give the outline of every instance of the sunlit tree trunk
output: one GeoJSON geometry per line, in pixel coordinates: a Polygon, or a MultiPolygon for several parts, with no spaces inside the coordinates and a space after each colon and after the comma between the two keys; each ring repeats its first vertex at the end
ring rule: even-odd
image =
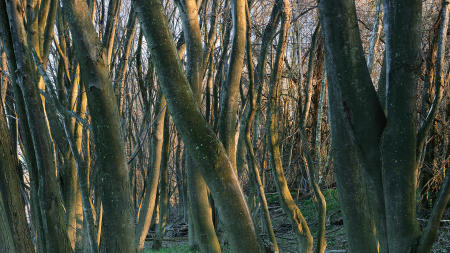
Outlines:
{"type": "Polygon", "coordinates": [[[167,110],[165,111],[164,132],[164,137],[162,149],[161,168],[161,173],[159,187],[160,187],[159,204],[159,210],[160,208],[159,217],[159,222],[157,228],[156,240],[154,241],[153,248],[157,249],[161,248],[162,244],[162,240],[164,236],[169,212],[169,194],[168,167],[170,152],[170,142],[169,119],[169,115],[167,110]]]}
{"type": "Polygon", "coordinates": [[[269,235],[270,240],[271,244],[271,252],[279,252],[278,246],[272,225],[268,205],[265,194],[264,187],[261,180],[255,153],[253,147],[251,140],[251,131],[257,107],[256,100],[254,74],[252,54],[251,35],[251,25],[250,12],[249,7],[247,2],[246,5],[246,17],[247,23],[246,40],[247,62],[247,66],[249,73],[249,88],[248,92],[249,106],[249,112],[247,122],[245,126],[245,132],[242,132],[242,134],[245,138],[245,142],[250,158],[251,163],[249,167],[251,170],[253,182],[258,191],[259,199],[263,209],[263,213],[265,221],[266,228],[269,235]]]}
{"type": "Polygon", "coordinates": [[[156,117],[154,121],[151,145],[151,162],[148,168],[146,183],[147,186],[143,197],[142,204],[139,211],[139,218],[136,229],[137,239],[137,249],[139,252],[143,250],[145,239],[148,233],[154,213],[157,191],[160,174],[162,150],[164,137],[164,122],[169,119],[165,119],[166,105],[166,100],[161,91],[158,96],[158,100],[155,109],[155,113],[156,117]]]}
{"type": "Polygon", "coordinates": [[[276,107],[278,103],[281,81],[281,76],[285,51],[287,43],[287,36],[290,23],[290,19],[291,11],[289,1],[282,1],[281,6],[281,27],[273,73],[271,77],[269,89],[269,103],[267,111],[267,126],[269,150],[272,170],[275,182],[280,199],[281,206],[290,219],[297,237],[299,252],[306,253],[312,252],[313,248],[313,239],[308,226],[300,210],[294,201],[289,190],[283,169],[279,144],[278,129],[278,123],[279,119],[276,107]]]}

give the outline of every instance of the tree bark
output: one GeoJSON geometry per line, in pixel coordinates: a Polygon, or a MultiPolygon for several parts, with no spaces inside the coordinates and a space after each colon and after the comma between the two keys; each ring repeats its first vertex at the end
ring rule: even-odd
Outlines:
{"type": "Polygon", "coordinates": [[[386,45],[386,104],[387,123],[384,130],[381,148],[382,152],[382,170],[388,243],[390,253],[408,252],[412,250],[420,234],[416,218],[416,180],[417,176],[416,163],[416,122],[417,118],[416,105],[418,75],[421,65],[421,22],[422,0],[409,1],[398,0],[394,1],[384,1],[386,45]]]}
{"type": "Polygon", "coordinates": [[[186,77],[180,65],[177,54],[161,2],[157,0],[148,0],[146,1],[135,1],[137,13],[150,47],[152,58],[157,70],[158,76],[169,107],[170,112],[184,143],[189,150],[191,156],[207,183],[215,200],[226,231],[230,235],[231,248],[232,252],[259,252],[259,248],[249,211],[232,165],[223,146],[217,138],[214,132],[209,126],[203,116],[190,88],[186,77]]]}
{"type": "Polygon", "coordinates": [[[17,145],[11,142],[10,134],[8,130],[3,104],[0,101],[0,139],[2,143],[0,146],[0,191],[4,206],[2,207],[9,222],[10,233],[14,243],[16,252],[34,252],[34,247],[31,238],[31,236],[26,217],[24,200],[22,196],[22,190],[20,182],[19,170],[23,169],[19,165],[16,154],[14,151],[13,145],[17,145]]]}
{"type": "Polygon", "coordinates": [[[161,91],[160,91],[157,103],[155,107],[155,113],[156,117],[154,122],[151,145],[151,162],[148,168],[145,193],[142,202],[142,206],[139,211],[139,220],[136,228],[137,238],[137,249],[139,253],[143,250],[146,236],[150,227],[154,211],[160,173],[162,149],[164,137],[164,124],[165,120],[166,100],[161,91]]]}
{"type": "Polygon", "coordinates": [[[232,46],[226,81],[222,84],[221,109],[219,119],[219,133],[221,141],[223,144],[232,163],[233,168],[237,171],[236,162],[236,127],[239,92],[239,88],[243,66],[243,61],[245,53],[245,32],[246,28],[245,9],[245,0],[232,0],[231,5],[233,21],[232,42],[232,46]]]}
{"type": "MultiPolygon", "coordinates": [[[[189,148],[187,148],[186,166],[187,172],[187,181],[190,207],[192,220],[195,232],[201,251],[206,252],[221,252],[219,242],[214,227],[212,216],[212,212],[208,198],[208,190],[205,181],[198,168],[193,162],[191,157],[189,148]]],[[[198,13],[199,9],[195,0],[180,0],[176,2],[181,12],[183,28],[187,51],[187,75],[193,94],[197,101],[197,103],[201,103],[201,95],[203,75],[203,70],[202,45],[200,31],[200,27],[198,21],[198,13]]]]}
{"type": "MultiPolygon", "coordinates": [[[[322,1],[319,6],[319,13],[324,34],[326,53],[331,56],[327,62],[328,80],[332,80],[329,84],[329,89],[333,84],[337,86],[329,98],[342,105],[344,109],[345,120],[339,122],[346,123],[342,127],[346,128],[353,144],[364,174],[362,185],[364,185],[369,206],[370,217],[374,217],[375,221],[377,237],[380,243],[381,251],[386,252],[387,248],[385,207],[381,169],[381,155],[379,146],[386,119],[370,77],[365,61],[356,19],[356,9],[353,1],[322,1]]],[[[348,170],[359,170],[358,166],[354,168],[348,170]]],[[[344,168],[337,170],[344,173],[344,168]]]]}
{"type": "Polygon", "coordinates": [[[104,234],[100,252],[135,252],[135,234],[133,220],[133,211],[128,173],[128,169],[120,127],[119,115],[110,77],[109,76],[105,54],[91,20],[89,9],[85,1],[77,0],[64,0],[65,15],[69,21],[77,58],[80,63],[82,79],[86,87],[89,111],[91,115],[97,159],[101,184],[100,188],[104,214],[102,228],[104,234]]]}

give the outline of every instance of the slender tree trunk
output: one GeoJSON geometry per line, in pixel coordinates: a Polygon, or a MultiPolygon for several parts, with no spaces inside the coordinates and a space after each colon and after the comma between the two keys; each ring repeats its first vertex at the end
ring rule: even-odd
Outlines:
{"type": "Polygon", "coordinates": [[[169,205],[168,204],[169,198],[168,165],[170,153],[170,143],[169,120],[169,115],[167,110],[165,111],[164,132],[164,139],[162,148],[161,169],[160,183],[159,208],[160,210],[159,215],[159,222],[157,228],[156,240],[154,241],[153,248],[157,249],[161,248],[167,222],[169,205]]]}
{"type": "Polygon", "coordinates": [[[150,227],[154,211],[160,173],[162,149],[164,137],[164,124],[165,120],[166,102],[164,95],[160,92],[157,103],[155,107],[155,113],[156,117],[154,122],[153,129],[151,147],[151,162],[147,172],[146,187],[145,193],[142,202],[142,206],[139,212],[139,220],[136,228],[137,240],[137,249],[139,253],[143,250],[146,236],[150,227]]]}
{"type": "Polygon", "coordinates": [[[287,43],[287,36],[290,24],[290,5],[288,0],[281,2],[282,15],[281,13],[281,28],[274,67],[270,82],[269,97],[269,103],[267,111],[267,128],[271,165],[275,182],[282,207],[288,216],[294,228],[298,242],[298,251],[304,253],[312,253],[313,249],[313,240],[308,226],[300,210],[294,201],[289,190],[286,179],[284,174],[280,150],[278,132],[278,123],[279,119],[276,107],[278,103],[281,81],[281,76],[283,64],[283,60],[287,43]]]}
{"type": "Polygon", "coordinates": [[[239,87],[243,66],[243,61],[245,53],[245,32],[246,28],[245,7],[245,0],[231,0],[232,17],[233,17],[232,46],[226,81],[222,86],[221,107],[219,122],[219,130],[220,138],[232,163],[233,168],[237,169],[236,164],[236,128],[237,116],[239,87]]]}
{"type": "Polygon", "coordinates": [[[259,197],[263,210],[266,228],[269,235],[270,240],[271,244],[271,252],[279,252],[278,245],[275,236],[270,217],[267,200],[265,196],[264,187],[261,180],[257,162],[255,154],[251,140],[251,131],[257,107],[256,103],[254,75],[251,41],[251,23],[249,6],[247,1],[246,6],[247,33],[246,31],[247,65],[249,73],[249,88],[248,92],[249,100],[249,112],[247,122],[245,129],[245,134],[243,131],[242,136],[245,136],[245,141],[250,158],[251,164],[249,167],[251,168],[252,177],[251,178],[255,180],[254,184],[257,189],[259,197]]]}
{"type": "Polygon", "coordinates": [[[368,69],[370,74],[372,74],[376,53],[376,49],[381,33],[383,27],[382,22],[382,11],[381,4],[382,0],[377,0],[375,10],[373,21],[373,25],[372,27],[371,34],[369,42],[369,46],[367,59],[367,63],[368,69]]]}

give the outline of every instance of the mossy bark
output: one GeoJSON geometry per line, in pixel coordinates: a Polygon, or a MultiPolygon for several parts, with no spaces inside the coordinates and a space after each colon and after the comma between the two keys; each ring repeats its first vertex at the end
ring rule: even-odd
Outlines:
{"type": "Polygon", "coordinates": [[[224,227],[229,236],[232,252],[259,252],[259,248],[249,211],[236,175],[224,148],[204,118],[190,88],[185,74],[179,62],[173,40],[163,9],[162,3],[157,0],[149,0],[145,1],[135,1],[137,14],[150,47],[153,62],[157,71],[158,77],[167,100],[168,107],[177,128],[194,162],[198,166],[208,185],[219,210],[219,214],[224,223],[224,227]]]}
{"type": "Polygon", "coordinates": [[[107,67],[106,55],[91,21],[91,15],[85,1],[77,0],[63,1],[65,14],[70,26],[76,55],[80,63],[82,80],[86,88],[88,103],[93,129],[99,175],[101,179],[100,194],[104,212],[104,217],[102,226],[103,238],[100,252],[135,252],[135,234],[133,218],[133,211],[128,173],[128,169],[120,127],[119,113],[107,67]]]}
{"type": "MultiPolygon", "coordinates": [[[[194,164],[190,156],[189,148],[186,148],[187,159],[186,163],[188,192],[192,220],[194,227],[196,239],[199,244],[200,248],[203,252],[221,252],[219,242],[214,227],[212,216],[212,212],[208,198],[208,189],[204,179],[200,172],[198,167],[194,164]]],[[[194,96],[199,104],[201,101],[201,93],[203,74],[202,44],[198,16],[199,7],[195,0],[181,0],[176,2],[180,10],[183,24],[183,29],[187,52],[187,67],[186,65],[187,76],[194,96]]]]}

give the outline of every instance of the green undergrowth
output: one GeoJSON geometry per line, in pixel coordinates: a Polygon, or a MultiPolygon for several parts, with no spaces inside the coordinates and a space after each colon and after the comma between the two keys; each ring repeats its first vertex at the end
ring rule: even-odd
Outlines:
{"type": "Polygon", "coordinates": [[[148,249],[144,250],[144,253],[157,253],[155,252],[162,253],[197,253],[198,251],[191,251],[188,245],[175,245],[177,246],[172,246],[167,248],[163,248],[159,250],[148,249]]]}

